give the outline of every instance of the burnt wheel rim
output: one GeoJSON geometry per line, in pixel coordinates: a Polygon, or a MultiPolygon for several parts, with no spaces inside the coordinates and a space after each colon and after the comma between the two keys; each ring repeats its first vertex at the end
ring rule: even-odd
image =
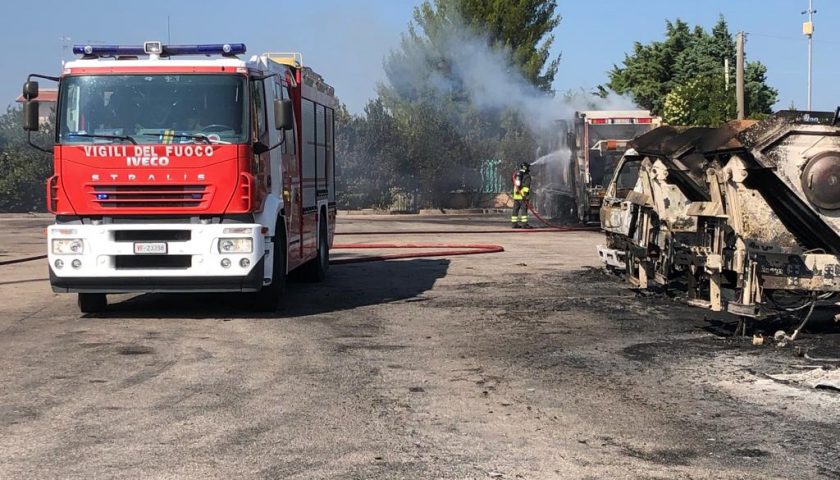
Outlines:
{"type": "Polygon", "coordinates": [[[823,152],[810,159],[803,170],[801,178],[802,188],[806,197],[811,203],[819,208],[827,210],[835,210],[840,209],[840,152],[823,152]]]}

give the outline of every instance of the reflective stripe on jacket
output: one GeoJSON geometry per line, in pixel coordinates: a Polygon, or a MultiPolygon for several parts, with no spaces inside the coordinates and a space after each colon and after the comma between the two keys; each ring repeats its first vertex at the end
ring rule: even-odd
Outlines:
{"type": "Polygon", "coordinates": [[[530,173],[518,171],[513,174],[513,200],[522,200],[527,198],[530,192],[531,178],[530,173]]]}

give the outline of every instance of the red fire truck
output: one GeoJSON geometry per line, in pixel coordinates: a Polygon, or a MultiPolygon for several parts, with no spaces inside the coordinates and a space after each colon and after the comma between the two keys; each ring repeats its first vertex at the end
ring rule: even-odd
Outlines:
{"type": "Polygon", "coordinates": [[[79,45],[72,50],[82,58],[66,63],[59,78],[31,74],[24,86],[24,130],[38,131],[38,83],[35,77],[59,82],[54,146],[31,145],[54,152],[54,175],[47,180],[47,203],[56,220],[48,229],[48,256],[51,286],[55,292],[76,292],[81,312],[96,312],[108,306],[106,294],[132,292],[251,292],[259,309],[276,310],[289,272],[301,268],[303,277],[322,281],[328,269],[336,215],[334,171],[334,90],[317,74],[302,65],[301,55],[268,53],[240,60],[246,49],[244,44],[175,45],[147,42],[141,46],[79,45]]]}
{"type": "Polygon", "coordinates": [[[641,110],[619,111],[593,111],[577,111],[573,123],[562,120],[557,121],[557,136],[548,144],[541,145],[539,152],[543,154],[537,158],[532,166],[534,171],[534,205],[542,215],[564,222],[594,223],[599,221],[599,213],[604,196],[605,186],[609,181],[630,140],[656,127],[661,123],[661,119],[641,110]]]}
{"type": "Polygon", "coordinates": [[[575,177],[578,181],[576,187],[577,210],[580,222],[600,222],[599,215],[604,196],[605,188],[611,179],[613,173],[629,142],[634,138],[659,126],[661,119],[644,110],[630,110],[628,111],[584,111],[576,112],[574,128],[574,141],[569,143],[572,149],[573,161],[578,173],[575,177]]]}

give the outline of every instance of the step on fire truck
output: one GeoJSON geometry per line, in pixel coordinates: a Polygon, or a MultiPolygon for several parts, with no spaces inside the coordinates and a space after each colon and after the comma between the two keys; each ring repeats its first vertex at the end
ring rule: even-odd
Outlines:
{"type": "Polygon", "coordinates": [[[74,46],[73,51],[82,58],[66,63],[60,78],[31,74],[24,86],[24,130],[38,131],[38,83],[33,77],[59,82],[54,147],[32,144],[36,148],[54,152],[54,175],[47,180],[47,204],[56,221],[48,229],[48,256],[51,286],[55,292],[76,292],[81,312],[98,312],[107,306],[106,294],[132,292],[251,292],[259,310],[276,310],[288,273],[299,268],[305,278],[322,281],[328,269],[336,215],[334,171],[334,90],[317,74],[302,65],[301,54],[268,53],[243,60],[238,57],[247,51],[244,44],[175,45],[147,42],[141,46],[74,46]]]}

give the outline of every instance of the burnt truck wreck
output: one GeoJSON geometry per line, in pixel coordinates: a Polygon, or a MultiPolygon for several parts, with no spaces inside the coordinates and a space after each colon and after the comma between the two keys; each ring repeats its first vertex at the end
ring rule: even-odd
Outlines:
{"type": "Polygon", "coordinates": [[[636,138],[620,162],[608,186],[600,216],[607,243],[598,247],[599,253],[609,268],[624,270],[629,283],[640,288],[685,288],[690,304],[749,318],[760,318],[782,312],[802,311],[840,290],[840,109],[836,112],[780,112],[763,121],[733,121],[719,128],[662,126],[636,138]]]}

